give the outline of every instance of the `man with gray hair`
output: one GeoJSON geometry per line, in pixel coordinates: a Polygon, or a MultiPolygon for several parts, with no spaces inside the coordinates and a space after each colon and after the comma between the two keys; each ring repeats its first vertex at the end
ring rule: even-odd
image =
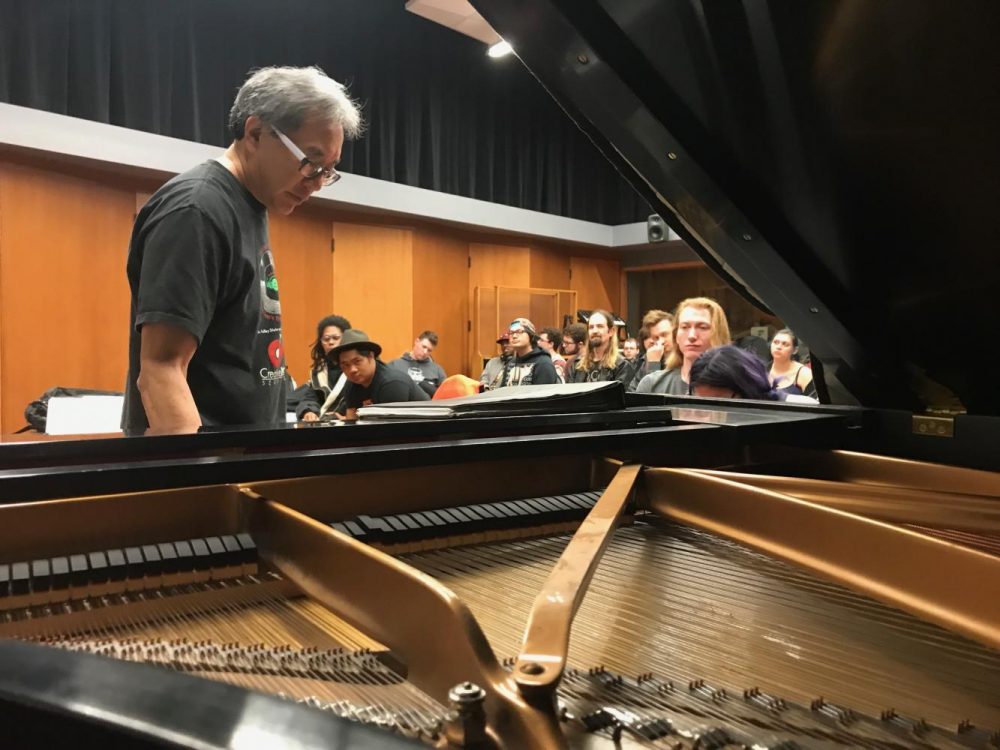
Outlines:
{"type": "Polygon", "coordinates": [[[171,179],[152,196],[137,217],[130,242],[127,270],[131,293],[129,366],[122,426],[128,434],[190,432],[204,426],[231,425],[277,426],[285,421],[286,370],[281,333],[281,313],[275,267],[268,236],[268,211],[286,216],[318,190],[338,181],[336,168],[345,138],[357,137],[362,131],[361,113],[342,85],[317,68],[272,67],[255,71],[239,89],[228,119],[233,141],[222,155],[171,179]]]}

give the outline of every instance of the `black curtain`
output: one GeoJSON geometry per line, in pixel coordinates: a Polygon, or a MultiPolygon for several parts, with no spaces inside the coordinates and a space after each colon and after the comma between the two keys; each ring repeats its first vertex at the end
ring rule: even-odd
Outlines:
{"type": "Polygon", "coordinates": [[[344,149],[342,168],[352,173],[523,208],[609,224],[644,220],[649,205],[634,191],[560,109],[515,57],[489,60],[483,44],[406,12],[402,0],[293,0],[279,3],[243,0],[0,0],[0,101],[219,146],[228,144],[224,121],[236,90],[251,68],[269,65],[319,65],[331,76],[349,84],[353,96],[363,102],[368,129],[365,137],[344,149]]]}

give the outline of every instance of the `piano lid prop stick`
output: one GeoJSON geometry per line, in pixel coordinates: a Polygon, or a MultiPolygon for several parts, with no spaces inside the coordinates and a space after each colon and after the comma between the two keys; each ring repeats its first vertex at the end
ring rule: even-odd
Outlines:
{"type": "Polygon", "coordinates": [[[551,701],[565,667],[573,619],[586,593],[588,585],[616,526],[634,490],[642,466],[633,464],[622,466],[572,538],[535,600],[527,625],[522,649],[514,668],[514,677],[523,694],[532,701],[551,701]]]}

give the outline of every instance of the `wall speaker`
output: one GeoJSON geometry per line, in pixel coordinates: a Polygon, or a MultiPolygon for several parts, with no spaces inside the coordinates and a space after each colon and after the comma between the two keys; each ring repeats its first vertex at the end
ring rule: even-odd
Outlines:
{"type": "Polygon", "coordinates": [[[649,243],[662,242],[666,240],[668,229],[662,218],[657,214],[653,214],[647,217],[647,238],[649,243]]]}

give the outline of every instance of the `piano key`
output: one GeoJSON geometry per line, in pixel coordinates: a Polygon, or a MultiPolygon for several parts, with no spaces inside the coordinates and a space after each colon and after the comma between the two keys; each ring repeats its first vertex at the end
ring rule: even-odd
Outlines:
{"type": "Polygon", "coordinates": [[[424,531],[432,529],[441,524],[438,520],[436,520],[424,512],[417,511],[410,514],[413,519],[420,527],[424,531]]]}
{"type": "Polygon", "coordinates": [[[507,503],[509,506],[517,510],[519,516],[526,516],[530,517],[532,514],[531,506],[524,502],[519,500],[514,500],[507,503]]]}
{"type": "Polygon", "coordinates": [[[31,590],[35,593],[51,592],[51,567],[49,559],[38,559],[31,562],[31,590]]]}
{"type": "Polygon", "coordinates": [[[43,558],[31,561],[30,565],[31,573],[30,587],[32,592],[28,603],[35,606],[48,604],[52,602],[51,581],[51,565],[48,559],[43,558]]]}
{"type": "Polygon", "coordinates": [[[461,507],[455,507],[453,508],[449,508],[448,511],[451,515],[457,519],[459,524],[463,524],[468,523],[471,519],[465,512],[461,507]]]}
{"type": "Polygon", "coordinates": [[[418,530],[422,528],[421,524],[417,523],[409,514],[403,513],[405,514],[399,514],[397,517],[408,529],[413,530],[418,530]]]}
{"type": "Polygon", "coordinates": [[[457,516],[452,515],[450,508],[438,508],[434,510],[427,512],[433,513],[444,522],[447,527],[460,522],[457,516]]]}
{"type": "Polygon", "coordinates": [[[145,576],[147,579],[151,578],[156,579],[161,578],[163,573],[163,566],[162,557],[158,548],[156,545],[142,545],[140,549],[142,553],[145,565],[145,576]]]}
{"type": "Polygon", "coordinates": [[[256,544],[250,534],[245,532],[242,532],[236,535],[236,539],[240,546],[242,551],[242,559],[247,562],[252,561],[257,559],[258,553],[256,544]]]}
{"type": "Polygon", "coordinates": [[[550,504],[565,512],[575,512],[579,510],[576,505],[571,502],[563,496],[549,496],[547,499],[550,504]]]}
{"type": "Polygon", "coordinates": [[[330,527],[337,531],[341,533],[349,536],[353,536],[350,530],[345,523],[339,522],[334,522],[329,524],[330,527]]]}
{"type": "Polygon", "coordinates": [[[51,583],[53,591],[67,592],[70,586],[70,573],[69,558],[65,556],[60,556],[51,559],[51,583]]]}
{"type": "Polygon", "coordinates": [[[87,595],[97,597],[110,593],[111,589],[107,559],[104,551],[95,551],[87,554],[87,561],[90,568],[86,588],[87,595]]]}
{"type": "Polygon", "coordinates": [[[27,595],[30,591],[30,565],[26,562],[19,562],[11,565],[11,572],[10,585],[11,595],[27,595]]]}
{"type": "Polygon", "coordinates": [[[501,517],[491,506],[490,504],[477,504],[479,505],[469,506],[474,509],[480,517],[485,520],[492,521],[501,517]]]}
{"type": "Polygon", "coordinates": [[[225,547],[218,536],[205,537],[205,543],[207,544],[210,555],[217,560],[222,558],[225,553],[225,547]]]}
{"type": "Polygon", "coordinates": [[[185,540],[181,540],[173,543],[178,559],[178,569],[184,572],[192,571],[195,566],[195,556],[193,550],[189,541],[185,540]]]}
{"type": "Polygon", "coordinates": [[[226,566],[242,566],[243,559],[242,548],[235,535],[224,535],[220,537],[225,550],[224,559],[226,566]]]}
{"type": "Polygon", "coordinates": [[[219,580],[237,577],[241,574],[239,564],[231,565],[228,551],[224,542],[220,537],[212,536],[206,538],[205,541],[212,557],[211,576],[213,580],[219,580]]]}
{"type": "Polygon", "coordinates": [[[162,571],[164,575],[172,575],[179,572],[179,561],[174,547],[172,543],[158,543],[156,546],[162,562],[162,571]]]}
{"type": "Polygon", "coordinates": [[[550,514],[561,514],[565,511],[554,503],[547,497],[542,497],[534,499],[535,504],[543,509],[543,512],[550,514]]]}
{"type": "Polygon", "coordinates": [[[194,580],[199,581],[208,581],[211,577],[211,555],[207,544],[203,538],[195,538],[188,540],[192,551],[194,566],[194,580]]]}
{"type": "Polygon", "coordinates": [[[195,569],[206,570],[211,567],[211,553],[205,539],[199,538],[189,540],[195,559],[195,569]]]}
{"type": "Polygon", "coordinates": [[[360,515],[355,520],[365,528],[367,532],[377,539],[380,534],[391,534],[393,528],[386,522],[380,518],[367,515],[360,515]]]}
{"type": "Polygon", "coordinates": [[[406,526],[398,519],[394,516],[390,515],[391,516],[384,516],[383,519],[389,525],[392,530],[397,532],[405,530],[406,526]]]}
{"type": "Polygon", "coordinates": [[[258,549],[250,533],[242,532],[236,535],[236,539],[240,547],[240,551],[239,555],[241,563],[242,569],[244,575],[257,575],[259,566],[258,555],[258,549]]]}
{"type": "Polygon", "coordinates": [[[349,530],[352,536],[358,539],[363,539],[367,533],[361,525],[352,520],[347,520],[345,524],[349,530]]]}
{"type": "MultiPolygon", "coordinates": [[[[108,564],[109,580],[117,582],[122,582],[127,579],[128,569],[126,559],[123,550],[119,549],[110,549],[106,551],[106,556],[108,564]]],[[[124,591],[125,587],[122,586],[118,589],[124,591]]]]}
{"type": "Polygon", "coordinates": [[[69,556],[70,570],[69,574],[71,587],[75,589],[85,590],[88,581],[89,571],[88,557],[83,554],[74,554],[69,556]]]}
{"type": "Polygon", "coordinates": [[[499,519],[508,519],[518,517],[519,513],[513,508],[509,508],[506,503],[492,503],[487,506],[494,515],[499,519]]]}

